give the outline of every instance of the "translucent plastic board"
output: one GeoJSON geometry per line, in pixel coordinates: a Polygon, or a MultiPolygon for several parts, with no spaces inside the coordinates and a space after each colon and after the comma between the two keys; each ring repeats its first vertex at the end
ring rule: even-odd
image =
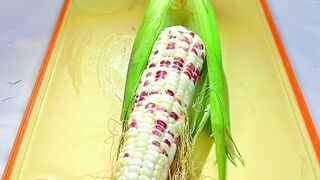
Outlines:
{"type": "MultiPolygon", "coordinates": [[[[121,127],[118,121],[126,73],[131,47],[145,7],[145,1],[102,1],[74,0],[65,6],[65,16],[60,20],[61,26],[55,42],[52,46],[44,70],[40,76],[42,81],[35,98],[31,110],[27,111],[27,121],[23,133],[18,134],[21,142],[16,143],[15,149],[4,176],[8,179],[108,179],[111,173],[121,127]]],[[[215,0],[213,4],[218,20],[221,38],[223,60],[228,92],[233,137],[245,161],[245,167],[240,164],[237,168],[229,162],[228,166],[227,179],[256,180],[299,180],[315,180],[320,179],[319,163],[285,69],[259,1],[253,0],[233,1],[215,0]]],[[[198,158],[196,163],[198,168],[196,172],[201,179],[217,179],[217,171],[213,147],[206,133],[202,133],[201,142],[197,146],[198,158]]]]}

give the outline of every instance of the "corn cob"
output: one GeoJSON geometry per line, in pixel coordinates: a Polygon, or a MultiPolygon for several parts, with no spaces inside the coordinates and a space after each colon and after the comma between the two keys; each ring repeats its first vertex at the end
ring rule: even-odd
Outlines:
{"type": "MultiPolygon", "coordinates": [[[[203,66],[202,72],[194,91],[193,105],[188,108],[187,115],[190,125],[183,134],[190,137],[180,139],[191,142],[191,147],[194,146],[198,135],[205,127],[214,139],[219,180],[225,180],[227,158],[234,163],[237,157],[243,164],[243,160],[232,139],[230,128],[230,123],[228,109],[228,105],[225,90],[225,84],[223,72],[221,52],[217,24],[214,13],[209,0],[149,0],[143,19],[136,36],[132,51],[128,69],[121,115],[120,119],[124,124],[123,128],[124,132],[126,131],[132,104],[134,100],[141,76],[145,68],[152,50],[153,44],[156,40],[164,27],[169,24],[186,24],[200,35],[206,46],[206,60],[203,66]]],[[[175,158],[175,164],[179,164],[180,160],[182,163],[189,159],[181,156],[177,162],[175,158]]],[[[179,150],[185,151],[183,146],[186,143],[180,142],[179,150]]],[[[189,170],[185,169],[180,172],[185,172],[189,170]]],[[[187,164],[180,167],[189,166],[187,164]]],[[[120,143],[121,148],[124,145],[120,143]]]]}
{"type": "Polygon", "coordinates": [[[135,93],[135,97],[134,101],[127,125],[127,129],[122,148],[119,155],[118,162],[118,170],[117,179],[167,179],[170,166],[174,158],[181,133],[186,122],[185,113],[191,102],[195,85],[199,77],[205,57],[205,50],[203,42],[197,34],[181,26],[174,26],[165,29],[160,35],[153,47],[148,64],[142,75],[141,80],[135,93]]]}

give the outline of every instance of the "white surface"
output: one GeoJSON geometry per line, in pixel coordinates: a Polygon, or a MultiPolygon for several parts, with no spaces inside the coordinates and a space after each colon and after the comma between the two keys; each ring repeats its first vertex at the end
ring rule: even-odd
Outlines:
{"type": "MultiPolygon", "coordinates": [[[[31,0],[27,1],[21,0],[0,0],[0,175],[3,170],[13,143],[19,124],[23,114],[44,54],[61,7],[63,0],[31,0]],[[11,84],[8,82],[16,82],[22,80],[16,84],[11,84]]],[[[320,131],[320,95],[320,34],[320,1],[316,0],[269,0],[269,4],[271,8],[275,22],[277,26],[298,79],[310,111],[319,133],[320,131]]]]}
{"type": "Polygon", "coordinates": [[[288,55],[302,91],[310,113],[319,135],[320,133],[320,0],[268,0],[269,5],[275,22],[288,55]]]}
{"type": "Polygon", "coordinates": [[[31,0],[27,1],[23,0],[0,0],[0,176],[5,166],[9,154],[28,100],[37,74],[49,41],[62,4],[63,0],[31,0]],[[16,84],[12,84],[9,82],[16,82],[21,81],[16,84]]]}

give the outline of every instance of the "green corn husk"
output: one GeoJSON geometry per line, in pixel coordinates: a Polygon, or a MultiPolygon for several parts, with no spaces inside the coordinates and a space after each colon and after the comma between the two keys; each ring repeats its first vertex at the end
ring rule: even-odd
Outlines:
{"type": "Polygon", "coordinates": [[[163,30],[168,10],[171,4],[171,0],[150,0],[147,6],[143,20],[140,26],[132,49],[131,56],[127,73],[127,76],[125,88],[124,97],[121,116],[121,120],[125,122],[128,118],[131,111],[131,106],[134,98],[134,94],[137,88],[140,78],[147,63],[154,43],[162,30],[163,30]]]}
{"type": "Polygon", "coordinates": [[[206,58],[207,65],[209,84],[210,101],[211,111],[210,117],[211,127],[214,136],[216,147],[216,156],[218,164],[218,169],[219,179],[221,180],[225,179],[225,174],[227,154],[225,133],[229,131],[230,125],[228,111],[226,104],[226,100],[224,86],[224,78],[222,66],[222,61],[220,45],[218,31],[214,17],[213,9],[207,0],[201,1],[194,1],[195,8],[198,15],[199,24],[201,24],[200,35],[203,39],[206,46],[207,60],[206,58]]]}
{"type": "Polygon", "coordinates": [[[129,115],[131,111],[131,106],[133,102],[135,90],[137,89],[138,83],[149,58],[153,45],[161,31],[166,27],[174,25],[182,25],[189,28],[193,31],[200,35],[204,42],[206,47],[206,60],[203,67],[202,74],[196,85],[193,100],[193,104],[188,110],[188,117],[190,125],[190,133],[193,137],[192,140],[196,141],[198,134],[205,128],[213,135],[216,148],[216,157],[218,165],[219,180],[224,180],[226,172],[226,161],[228,157],[234,163],[235,157],[244,162],[233,141],[230,134],[230,127],[229,114],[226,95],[221,53],[218,31],[217,25],[212,7],[209,0],[188,0],[184,8],[176,9],[172,8],[172,0],[149,0],[142,23],[136,36],[129,64],[122,109],[121,118],[125,127],[129,115]]]}

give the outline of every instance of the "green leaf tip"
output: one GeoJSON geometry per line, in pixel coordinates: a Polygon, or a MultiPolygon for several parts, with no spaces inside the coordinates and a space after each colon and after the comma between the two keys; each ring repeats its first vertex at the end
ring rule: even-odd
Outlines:
{"type": "Polygon", "coordinates": [[[121,115],[120,117],[121,121],[126,122],[131,111],[131,105],[133,101],[135,92],[137,88],[139,80],[146,65],[148,61],[153,45],[164,26],[167,12],[171,5],[171,0],[150,0],[145,11],[143,19],[136,36],[132,50],[129,64],[127,74],[126,82],[125,87],[124,98],[121,115]]]}

